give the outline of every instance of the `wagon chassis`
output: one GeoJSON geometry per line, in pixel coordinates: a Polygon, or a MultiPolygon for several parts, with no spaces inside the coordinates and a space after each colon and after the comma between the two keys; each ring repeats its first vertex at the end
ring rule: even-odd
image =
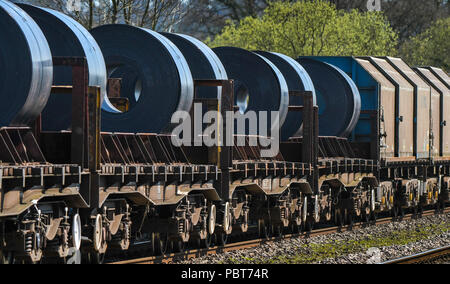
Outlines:
{"type": "MultiPolygon", "coordinates": [[[[254,154],[259,148],[222,146],[206,150],[208,157],[191,153],[189,149],[175,148],[169,142],[168,135],[100,133],[100,88],[88,86],[86,60],[82,58],[54,58],[54,64],[73,67],[73,86],[54,86],[52,90],[72,94],[72,133],[46,133],[41,130],[39,118],[33,128],[1,128],[0,133],[1,160],[0,175],[0,247],[3,262],[34,262],[54,258],[67,261],[71,253],[80,251],[89,262],[101,262],[107,251],[126,251],[134,243],[148,241],[154,254],[163,254],[170,247],[175,251],[181,251],[192,241],[207,248],[213,239],[220,245],[226,244],[228,236],[248,232],[250,224],[256,224],[260,236],[280,235],[287,231],[311,230],[316,222],[352,223],[356,217],[370,222],[379,212],[391,211],[395,214],[403,214],[406,207],[421,210],[425,206],[435,205],[439,209],[449,201],[450,160],[382,161],[339,157],[339,153],[351,151],[352,146],[337,138],[318,138],[318,109],[314,106],[310,92],[291,92],[290,96],[304,96],[304,107],[290,107],[290,111],[302,111],[304,118],[303,137],[292,140],[276,159],[263,160],[254,154]],[[331,157],[320,157],[324,152],[319,145],[338,151],[331,157]],[[283,157],[296,157],[293,162],[286,162],[283,157]]],[[[233,80],[197,80],[194,85],[222,87],[221,111],[234,111],[233,80]]],[[[219,100],[209,100],[208,105],[217,106],[219,100]]]]}

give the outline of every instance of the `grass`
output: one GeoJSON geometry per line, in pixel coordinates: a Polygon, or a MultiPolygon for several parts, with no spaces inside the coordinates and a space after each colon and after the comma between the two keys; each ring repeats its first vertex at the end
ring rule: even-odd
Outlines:
{"type": "Polygon", "coordinates": [[[297,248],[298,254],[288,255],[282,255],[275,257],[266,259],[260,258],[250,258],[246,257],[238,258],[230,258],[224,263],[243,264],[299,264],[316,263],[327,259],[340,257],[345,255],[366,252],[371,248],[376,248],[405,245],[427,239],[444,233],[450,231],[450,223],[442,223],[440,224],[432,224],[419,226],[413,230],[402,230],[390,232],[388,235],[381,237],[373,235],[366,236],[362,239],[358,240],[342,241],[331,241],[327,243],[317,244],[305,244],[297,248]]]}

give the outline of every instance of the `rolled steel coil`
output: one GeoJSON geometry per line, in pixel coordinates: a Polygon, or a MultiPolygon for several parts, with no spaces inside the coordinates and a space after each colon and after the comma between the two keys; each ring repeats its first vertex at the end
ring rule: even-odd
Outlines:
{"type": "Polygon", "coordinates": [[[51,91],[53,75],[53,68],[51,51],[44,35],[33,19],[17,6],[8,1],[0,0],[0,96],[2,103],[0,103],[0,126],[26,126],[38,117],[45,106],[49,97],[51,91]]]}
{"type": "MultiPolygon", "coordinates": [[[[276,65],[283,75],[288,85],[289,91],[311,91],[313,94],[313,103],[316,104],[316,98],[314,85],[310,77],[304,68],[299,63],[289,56],[283,54],[271,52],[257,51],[257,53],[269,59],[272,63],[276,65]]],[[[296,111],[290,111],[288,114],[281,130],[281,137],[283,141],[285,141],[292,137],[297,137],[302,136],[303,117],[302,112],[296,111]]],[[[289,96],[289,106],[303,106],[303,98],[296,96],[289,96]]]]}
{"type": "MultiPolygon", "coordinates": [[[[89,86],[99,86],[101,90],[102,108],[111,111],[118,111],[110,104],[106,94],[107,76],[105,64],[101,50],[94,39],[86,29],[80,24],[70,17],[54,10],[20,3],[20,7],[28,13],[36,22],[42,30],[49,43],[53,56],[68,57],[86,57],[87,61],[89,76],[89,86]]],[[[54,131],[70,129],[71,119],[71,96],[60,94],[55,94],[50,97],[47,105],[43,112],[42,124],[43,130],[54,131]]],[[[65,66],[54,66],[55,72],[54,85],[72,85],[72,74],[71,67],[65,66]]]]}
{"type": "MultiPolygon", "coordinates": [[[[206,44],[195,38],[184,34],[161,33],[178,47],[183,54],[188,64],[194,80],[208,79],[221,80],[227,80],[228,78],[225,68],[220,60],[217,56],[206,44]]],[[[221,95],[221,88],[203,87],[198,87],[196,97],[201,98],[218,98],[220,101],[221,95]]]]}
{"type": "Polygon", "coordinates": [[[319,108],[319,134],[322,136],[348,137],[355,128],[360,116],[361,108],[361,97],[357,87],[351,78],[344,72],[335,66],[309,58],[301,58],[297,61],[303,66],[310,76],[314,84],[319,108]]]}
{"type": "Polygon", "coordinates": [[[280,128],[284,124],[288,112],[289,100],[289,93],[288,86],[284,77],[279,69],[268,59],[258,54],[243,49],[232,47],[221,47],[213,49],[222,62],[229,77],[235,79],[235,99],[236,103],[239,107],[241,113],[248,111],[268,111],[268,125],[270,125],[270,111],[279,111],[278,119],[280,128]]]}
{"type": "Polygon", "coordinates": [[[161,34],[147,29],[124,25],[105,25],[93,29],[91,33],[99,45],[104,55],[109,77],[122,79],[121,96],[130,99],[130,111],[121,113],[105,111],[102,112],[102,127],[103,131],[130,132],[134,133],[143,132],[149,132],[160,133],[169,131],[173,126],[171,122],[172,115],[177,111],[183,111],[187,112],[191,109],[194,93],[193,79],[188,64],[181,51],[169,40],[161,34]]]}

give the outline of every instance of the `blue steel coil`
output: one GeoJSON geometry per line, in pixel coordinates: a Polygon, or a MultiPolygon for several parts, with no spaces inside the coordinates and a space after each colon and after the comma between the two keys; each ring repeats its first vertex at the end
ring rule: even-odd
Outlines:
{"type": "MultiPolygon", "coordinates": [[[[87,61],[89,76],[89,85],[93,86],[97,86],[101,87],[102,108],[114,112],[119,112],[109,101],[106,94],[107,76],[105,64],[102,53],[97,43],[87,30],[80,24],[70,17],[52,9],[44,8],[26,4],[20,4],[18,5],[33,18],[42,30],[50,46],[53,57],[85,57],[87,61]]],[[[56,131],[69,129],[71,125],[71,97],[63,94],[55,94],[50,97],[46,106],[43,112],[42,123],[43,130],[52,131],[56,131]]],[[[65,66],[55,66],[54,79],[54,85],[72,85],[72,76],[71,67],[65,66]]]]}
{"type": "Polygon", "coordinates": [[[314,84],[319,108],[319,134],[322,136],[348,137],[354,129],[359,119],[361,108],[361,97],[357,87],[351,78],[344,72],[340,69],[332,65],[316,60],[309,58],[301,58],[297,60],[303,66],[310,76],[314,84]]]}
{"type": "MultiPolygon", "coordinates": [[[[289,56],[283,54],[270,52],[257,51],[255,52],[269,59],[282,73],[288,85],[289,91],[311,91],[313,94],[313,101],[316,105],[316,98],[314,85],[310,77],[304,68],[299,63],[289,56]]],[[[302,136],[303,117],[302,112],[296,111],[290,111],[287,115],[285,122],[281,130],[281,137],[283,141],[287,141],[290,137],[298,137],[302,136]]],[[[289,96],[289,106],[303,106],[303,97],[289,96]]]]}
{"type": "MultiPolygon", "coordinates": [[[[280,70],[268,59],[258,54],[243,49],[232,47],[221,47],[213,49],[222,62],[229,77],[235,80],[235,101],[241,113],[252,111],[258,112],[263,111],[269,112],[267,125],[270,126],[270,112],[277,111],[279,116],[274,118],[279,121],[279,127],[282,127],[286,119],[289,103],[289,91],[287,83],[280,70]]],[[[237,134],[249,134],[247,132],[237,134]]]]}
{"type": "Polygon", "coordinates": [[[48,100],[51,91],[53,72],[52,55],[46,39],[39,27],[30,16],[17,6],[8,1],[0,0],[0,70],[1,74],[0,79],[0,97],[2,102],[0,105],[0,126],[26,126],[37,118],[44,108],[48,100]]]}
{"type": "Polygon", "coordinates": [[[127,113],[102,111],[102,130],[114,132],[146,133],[150,132],[157,133],[169,132],[172,127],[171,120],[174,113],[178,111],[188,112],[191,108],[194,94],[193,78],[186,60],[180,50],[169,39],[158,33],[147,29],[124,25],[107,25],[94,28],[91,32],[101,48],[103,52],[110,78],[122,78],[121,96],[130,99],[131,107],[127,113]]]}

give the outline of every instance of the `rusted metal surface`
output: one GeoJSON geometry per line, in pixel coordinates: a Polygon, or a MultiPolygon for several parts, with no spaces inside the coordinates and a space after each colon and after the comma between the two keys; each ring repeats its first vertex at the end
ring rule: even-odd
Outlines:
{"type": "Polygon", "coordinates": [[[315,150],[315,142],[314,138],[315,130],[315,121],[313,97],[312,92],[304,92],[303,99],[304,106],[303,119],[304,123],[303,124],[303,137],[302,154],[303,162],[309,164],[313,164],[315,160],[317,153],[313,150],[315,150]]]}
{"type": "Polygon", "coordinates": [[[432,123],[430,110],[431,96],[431,87],[406,64],[402,59],[387,57],[386,59],[414,88],[414,106],[413,110],[414,118],[414,154],[418,159],[429,158],[431,153],[431,139],[432,135],[431,130],[432,123]]]}
{"type": "MultiPolygon", "coordinates": [[[[53,90],[56,91],[63,91],[72,95],[72,132],[77,135],[71,135],[71,156],[71,163],[85,166],[85,147],[87,147],[85,139],[87,133],[85,133],[85,125],[88,113],[87,108],[88,76],[87,62],[85,58],[73,57],[53,57],[53,64],[56,66],[68,66],[72,68],[72,76],[73,86],[55,86],[53,90]]],[[[38,119],[35,124],[34,132],[38,140],[40,140],[42,131],[42,115],[38,119]]],[[[52,93],[51,95],[56,95],[52,93]]]]}
{"type": "MultiPolygon", "coordinates": [[[[350,142],[349,142],[347,138],[335,137],[326,137],[318,136],[318,143],[314,143],[318,146],[318,159],[335,158],[357,158],[355,153],[350,142]]],[[[289,140],[292,142],[302,143],[303,138],[296,138],[294,137],[289,140]]]]}
{"type": "MultiPolygon", "coordinates": [[[[230,181],[230,170],[232,169],[233,153],[233,149],[229,142],[233,139],[225,129],[234,129],[234,123],[232,127],[227,124],[226,120],[223,124],[223,140],[225,142],[217,147],[217,164],[221,172],[220,184],[217,189],[220,197],[224,200],[228,200],[229,187],[230,181]]],[[[220,113],[224,119],[226,116],[227,112],[234,110],[234,80],[195,80],[195,88],[208,86],[213,87],[221,87],[220,113]]]]}
{"type": "Polygon", "coordinates": [[[0,164],[22,165],[31,164],[45,164],[46,162],[45,158],[40,149],[39,145],[34,137],[30,128],[25,127],[21,128],[0,128],[0,164]]]}
{"type": "Polygon", "coordinates": [[[141,134],[109,133],[102,133],[100,138],[101,146],[101,160],[103,164],[132,165],[146,165],[159,164],[163,165],[176,164],[189,164],[189,161],[182,147],[174,147],[171,142],[171,135],[141,134]]]}
{"type": "MultiPolygon", "coordinates": [[[[263,140],[269,140],[270,138],[265,137],[261,136],[239,135],[234,135],[235,146],[233,148],[233,160],[236,161],[284,161],[282,153],[278,152],[276,156],[272,157],[262,157],[261,154],[262,151],[268,147],[262,147],[260,142],[263,140]],[[246,141],[244,146],[237,146],[240,140],[246,141]],[[252,147],[251,139],[255,141],[257,145],[252,147]]],[[[267,144],[270,141],[266,141],[267,144]]]]}
{"type": "MultiPolygon", "coordinates": [[[[86,150],[87,154],[87,168],[89,171],[89,193],[86,193],[85,184],[80,187],[85,196],[89,196],[89,204],[91,208],[99,208],[99,173],[101,160],[100,157],[100,131],[101,127],[100,122],[101,105],[102,101],[101,94],[101,87],[89,87],[87,94],[87,111],[86,141],[87,146],[86,150]]],[[[72,131],[72,137],[74,134],[72,131]]]]}
{"type": "Polygon", "coordinates": [[[129,104],[130,106],[129,99],[127,98],[109,98],[109,100],[113,106],[117,109],[122,112],[128,112],[129,110],[129,104]]]}
{"type": "Polygon", "coordinates": [[[121,97],[121,93],[122,79],[120,78],[108,78],[108,96],[110,99],[113,98],[119,98],[121,97]]]}
{"type": "Polygon", "coordinates": [[[369,58],[370,62],[394,85],[396,89],[395,104],[395,121],[396,125],[395,136],[396,150],[395,148],[396,157],[414,157],[414,87],[384,59],[378,58],[369,58]]]}
{"type": "Polygon", "coordinates": [[[109,78],[107,88],[108,86],[108,97],[111,104],[118,110],[122,112],[128,112],[130,108],[130,102],[129,98],[123,97],[121,97],[122,78],[109,78]]]}
{"type": "Polygon", "coordinates": [[[320,157],[325,158],[336,158],[340,157],[345,158],[357,158],[350,144],[347,139],[334,137],[319,137],[319,146],[321,150],[320,157]]]}

